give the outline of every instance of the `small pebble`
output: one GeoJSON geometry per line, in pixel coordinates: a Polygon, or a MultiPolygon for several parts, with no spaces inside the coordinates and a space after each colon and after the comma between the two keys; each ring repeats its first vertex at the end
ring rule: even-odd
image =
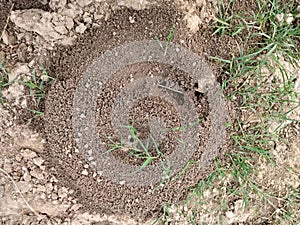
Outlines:
{"type": "Polygon", "coordinates": [[[85,169],[84,169],[81,174],[87,176],[88,175],[88,171],[85,169]]]}

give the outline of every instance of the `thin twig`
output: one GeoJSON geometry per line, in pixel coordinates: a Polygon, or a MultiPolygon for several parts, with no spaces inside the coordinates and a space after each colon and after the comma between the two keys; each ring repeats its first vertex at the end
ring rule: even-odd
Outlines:
{"type": "Polygon", "coordinates": [[[158,88],[159,87],[166,89],[170,91],[172,91],[176,93],[184,95],[183,94],[185,93],[182,92],[169,87],[161,85],[162,84],[158,84],[158,88]]]}
{"type": "Polygon", "coordinates": [[[5,24],[1,34],[1,37],[3,37],[5,31],[9,22],[10,16],[14,6],[14,3],[12,3],[9,13],[6,20],[6,24],[5,24]]]}
{"type": "Polygon", "coordinates": [[[11,176],[4,170],[0,168],[0,172],[4,173],[12,182],[14,185],[16,190],[21,196],[28,208],[39,218],[40,218],[40,216],[30,205],[25,198],[21,192],[19,188],[11,176]]]}

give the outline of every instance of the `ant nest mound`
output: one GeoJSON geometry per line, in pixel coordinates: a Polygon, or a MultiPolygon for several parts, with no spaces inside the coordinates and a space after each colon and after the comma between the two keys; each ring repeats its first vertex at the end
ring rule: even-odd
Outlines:
{"type": "Polygon", "coordinates": [[[136,41],[142,39],[134,34],[123,41],[117,40],[108,46],[104,41],[88,43],[93,51],[77,51],[76,46],[68,53],[74,57],[87,58],[82,64],[71,63],[61,71],[61,78],[53,86],[46,101],[46,134],[48,138],[48,156],[56,167],[61,181],[64,185],[71,186],[81,203],[88,209],[114,213],[119,212],[132,214],[144,217],[157,214],[163,202],[174,203],[186,196],[188,188],[196,184],[207,173],[213,161],[220,153],[225,135],[225,104],[220,87],[210,69],[198,55],[171,41],[150,40],[136,41]]]}

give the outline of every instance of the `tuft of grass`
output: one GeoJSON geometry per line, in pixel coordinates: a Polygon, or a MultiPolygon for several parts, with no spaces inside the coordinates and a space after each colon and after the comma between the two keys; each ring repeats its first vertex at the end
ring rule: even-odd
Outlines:
{"type": "Polygon", "coordinates": [[[4,88],[9,86],[10,85],[14,82],[16,81],[14,80],[10,82],[9,81],[8,71],[6,70],[4,66],[5,62],[5,58],[3,58],[0,63],[0,105],[3,105],[5,101],[3,97],[2,92],[4,88]]]}
{"type": "Polygon", "coordinates": [[[164,47],[161,41],[158,37],[155,37],[155,38],[159,44],[160,46],[164,51],[164,55],[166,55],[169,45],[174,35],[174,31],[175,27],[174,24],[170,29],[168,35],[166,39],[166,46],[164,47]]]}
{"type": "Polygon", "coordinates": [[[294,77],[290,76],[281,62],[281,59],[285,59],[293,65],[297,67],[296,59],[300,57],[298,49],[296,47],[300,37],[300,25],[289,24],[286,20],[286,15],[280,22],[277,15],[285,15],[290,11],[295,18],[296,14],[293,8],[293,1],[289,5],[282,4],[277,0],[257,0],[257,11],[250,14],[240,13],[235,14],[231,10],[235,1],[231,1],[225,6],[222,0],[219,3],[219,16],[213,25],[215,29],[214,35],[220,34],[221,36],[228,35],[236,37],[240,42],[249,46],[246,53],[240,47],[239,55],[234,56],[230,59],[225,59],[214,57],[210,57],[221,65],[222,73],[228,78],[222,84],[222,88],[229,91],[227,98],[232,101],[238,101],[239,103],[237,110],[245,112],[249,115],[255,115],[255,119],[249,127],[245,123],[250,121],[243,121],[237,120],[231,136],[240,151],[248,151],[257,153],[266,157],[270,157],[267,148],[270,143],[275,143],[280,139],[279,135],[280,126],[283,122],[291,120],[288,115],[295,109],[299,107],[294,90],[294,77]],[[270,133],[270,126],[270,125],[276,122],[280,125],[270,133]],[[280,76],[275,75],[279,72],[280,76]]]}
{"type": "Polygon", "coordinates": [[[296,217],[299,215],[300,205],[300,188],[290,188],[290,190],[282,200],[282,201],[284,204],[280,211],[280,215],[283,219],[288,221],[292,224],[296,224],[299,223],[299,218],[296,217]]]}
{"type": "Polygon", "coordinates": [[[37,71],[35,68],[32,75],[32,77],[23,82],[20,81],[19,83],[29,88],[29,95],[32,99],[35,104],[35,109],[29,109],[29,111],[34,115],[27,121],[31,122],[33,120],[44,116],[44,112],[41,111],[41,103],[44,98],[45,98],[46,94],[46,87],[52,84],[56,79],[48,74],[43,65],[42,67],[42,72],[43,73],[38,76],[37,71]]]}
{"type": "Polygon", "coordinates": [[[0,74],[1,75],[0,82],[0,104],[2,105],[4,102],[3,95],[2,97],[2,92],[5,87],[9,85],[8,82],[8,74],[4,68],[3,65],[4,59],[0,64],[0,71],[1,69],[0,74]]]}
{"type": "Polygon", "coordinates": [[[165,224],[168,222],[168,217],[172,216],[172,215],[169,210],[171,206],[170,204],[166,203],[164,203],[161,208],[162,214],[161,216],[154,221],[151,225],[157,225],[160,221],[160,223],[165,224]]]}
{"type": "Polygon", "coordinates": [[[297,43],[300,36],[300,25],[299,23],[295,25],[288,22],[287,23],[288,17],[295,18],[300,15],[293,7],[295,1],[291,0],[289,4],[285,4],[278,0],[256,0],[257,11],[249,13],[242,12],[236,13],[231,11],[235,2],[234,0],[230,0],[226,6],[222,0],[218,3],[218,16],[213,25],[215,28],[214,35],[219,34],[222,36],[229,35],[238,39],[245,45],[251,45],[251,53],[245,55],[243,56],[249,59],[259,56],[263,54],[267,57],[277,53],[281,54],[292,63],[296,63],[295,59],[299,57],[299,51],[297,48],[297,43]],[[280,15],[284,16],[280,21],[279,17],[280,15]]]}
{"type": "Polygon", "coordinates": [[[190,166],[199,164],[198,162],[193,160],[189,160],[181,170],[176,176],[172,178],[172,181],[176,180],[180,177],[187,171],[190,166]]]}
{"type": "MultiPolygon", "coordinates": [[[[108,143],[107,145],[109,149],[105,152],[108,154],[117,151],[123,152],[127,153],[127,157],[132,157],[143,161],[139,169],[131,174],[130,175],[137,173],[144,169],[149,165],[155,160],[160,160],[161,165],[164,169],[164,172],[161,181],[153,191],[157,190],[158,188],[163,187],[166,181],[171,180],[173,181],[179,178],[187,171],[189,167],[198,163],[192,160],[188,161],[182,169],[177,175],[173,176],[172,168],[170,162],[166,158],[164,154],[160,149],[156,141],[151,134],[147,139],[148,140],[145,145],[142,140],[138,137],[136,129],[134,125],[134,121],[131,121],[131,125],[124,125],[121,127],[128,129],[132,140],[130,146],[126,145],[123,140],[117,141],[111,140],[113,139],[107,136],[108,143]],[[150,145],[154,146],[154,151],[153,148],[150,152],[150,145]]],[[[204,119],[200,119],[187,126],[181,126],[170,129],[169,131],[176,131],[183,132],[190,128],[200,124],[204,119]]],[[[184,143],[176,137],[175,137],[180,145],[184,145],[184,143]]]]}
{"type": "Polygon", "coordinates": [[[133,146],[125,146],[122,140],[120,142],[116,142],[109,138],[108,139],[110,143],[109,145],[110,149],[106,152],[109,153],[116,151],[123,151],[128,152],[127,155],[129,157],[133,157],[138,159],[143,160],[143,162],[139,169],[133,173],[137,173],[144,169],[149,165],[150,165],[153,160],[164,157],[163,153],[160,151],[156,142],[152,136],[150,135],[149,139],[152,141],[155,148],[155,154],[151,153],[149,149],[151,143],[149,140],[145,145],[143,142],[137,135],[137,131],[135,127],[133,121],[132,124],[127,126],[123,126],[121,127],[126,128],[129,130],[132,140],[133,146]]]}
{"type": "Polygon", "coordinates": [[[28,120],[31,121],[40,117],[44,116],[44,112],[43,112],[36,110],[30,109],[28,110],[34,114],[35,115],[28,120]]]}
{"type": "Polygon", "coordinates": [[[42,69],[42,77],[41,75],[39,79],[37,76],[37,71],[35,68],[33,72],[32,78],[27,80],[24,82],[19,82],[22,84],[28,87],[30,95],[38,107],[40,104],[42,99],[44,99],[46,94],[45,87],[45,86],[50,84],[54,82],[55,80],[55,78],[48,75],[48,74],[45,68],[43,66],[42,69]]]}
{"type": "MultiPolygon", "coordinates": [[[[36,68],[34,71],[31,79],[29,79],[24,82],[18,81],[20,84],[24,85],[29,88],[29,93],[30,95],[33,99],[36,104],[37,108],[39,106],[42,99],[44,99],[45,95],[46,95],[45,86],[50,84],[54,82],[56,78],[49,76],[45,68],[42,65],[42,75],[39,79],[38,77],[36,68]]],[[[5,101],[2,95],[2,92],[5,87],[7,87],[17,81],[17,77],[12,81],[9,82],[9,73],[5,68],[4,66],[5,62],[5,57],[0,63],[0,104],[2,105],[5,101]]],[[[35,115],[34,118],[43,115],[43,113],[38,111],[39,110],[29,110],[36,114],[35,115]]]]}

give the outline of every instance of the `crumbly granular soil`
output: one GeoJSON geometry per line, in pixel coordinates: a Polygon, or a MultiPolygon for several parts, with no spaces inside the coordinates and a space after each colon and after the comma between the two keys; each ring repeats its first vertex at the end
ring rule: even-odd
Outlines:
{"type": "MultiPolygon", "coordinates": [[[[102,26],[79,38],[77,43],[74,47],[64,48],[57,52],[51,64],[52,73],[59,73],[59,78],[52,88],[47,97],[46,104],[45,128],[47,139],[47,157],[52,164],[56,166],[58,180],[64,185],[73,187],[75,194],[86,209],[93,211],[95,210],[107,213],[125,212],[140,217],[146,217],[158,214],[163,202],[174,203],[185,197],[188,188],[196,184],[206,172],[197,170],[196,166],[191,165],[185,173],[175,181],[166,181],[163,187],[151,192],[157,187],[136,187],[126,186],[121,183],[116,183],[106,179],[85,159],[83,155],[76,150],[76,144],[73,138],[72,123],[72,112],[74,93],[79,80],[89,64],[98,56],[107,50],[124,43],[135,40],[153,39],[157,36],[160,40],[167,36],[170,29],[174,24],[178,29],[183,26],[178,15],[172,5],[167,3],[157,8],[146,9],[138,12],[134,10],[126,9],[117,12],[106,22],[102,26]],[[130,16],[135,19],[134,24],[129,20],[130,16]]],[[[125,86],[131,76],[135,77],[134,73],[145,76],[150,72],[170,77],[172,81],[180,83],[182,88],[187,89],[195,102],[199,119],[204,119],[199,128],[201,139],[200,145],[190,160],[199,161],[208,137],[211,121],[209,117],[208,106],[204,96],[195,93],[194,85],[198,81],[193,81],[185,74],[172,68],[159,65],[140,64],[118,72],[105,88],[103,94],[98,97],[98,105],[100,109],[107,106],[117,93],[121,86],[125,86]]],[[[109,119],[110,111],[109,106],[98,115],[98,130],[99,134],[113,135],[109,119]]],[[[172,126],[180,125],[172,108],[164,107],[167,117],[176,119],[172,126]]],[[[185,43],[184,34],[179,35],[172,41],[185,43]]],[[[143,107],[145,115],[150,111],[146,103],[143,107]]],[[[149,99],[150,103],[158,107],[158,103],[155,103],[155,99],[149,99]]],[[[174,141],[167,140],[167,145],[176,145],[174,141]]],[[[127,158],[121,155],[121,159],[127,158]]],[[[130,158],[129,162],[134,163],[130,158]]],[[[133,112],[133,116],[138,115],[133,112]]]]}

